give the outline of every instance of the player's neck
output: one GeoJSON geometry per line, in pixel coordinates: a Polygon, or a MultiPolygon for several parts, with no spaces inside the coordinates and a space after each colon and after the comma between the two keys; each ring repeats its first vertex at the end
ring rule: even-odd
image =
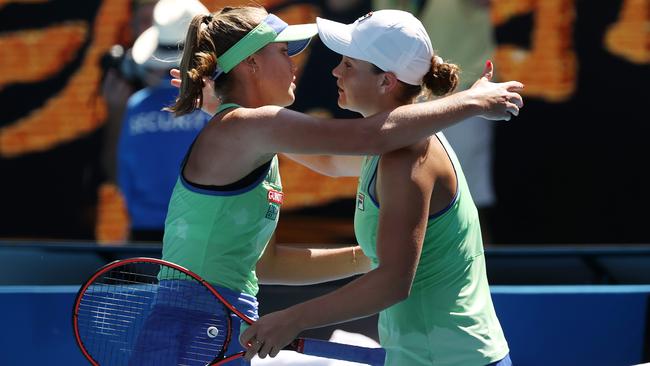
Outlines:
{"type": "Polygon", "coordinates": [[[390,111],[402,105],[402,103],[395,101],[386,101],[375,104],[365,110],[359,112],[364,116],[362,117],[367,117],[375,115],[381,113],[390,111]]]}

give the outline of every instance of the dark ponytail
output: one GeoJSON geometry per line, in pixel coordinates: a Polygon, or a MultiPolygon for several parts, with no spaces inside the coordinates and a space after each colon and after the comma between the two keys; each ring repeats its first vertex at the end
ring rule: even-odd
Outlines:
{"type": "Polygon", "coordinates": [[[438,56],[433,56],[431,67],[428,73],[423,76],[423,85],[435,96],[442,96],[451,93],[457,87],[459,80],[460,69],[456,64],[446,63],[438,56]]]}
{"type": "MultiPolygon", "coordinates": [[[[459,80],[460,68],[454,64],[446,63],[438,56],[432,56],[432,63],[428,72],[423,77],[423,85],[413,85],[400,81],[402,85],[402,89],[396,99],[403,104],[409,104],[416,100],[425,99],[429,99],[431,95],[438,96],[442,96],[451,93],[457,87],[459,80]]],[[[376,74],[385,72],[373,64],[372,70],[376,74]]]]}

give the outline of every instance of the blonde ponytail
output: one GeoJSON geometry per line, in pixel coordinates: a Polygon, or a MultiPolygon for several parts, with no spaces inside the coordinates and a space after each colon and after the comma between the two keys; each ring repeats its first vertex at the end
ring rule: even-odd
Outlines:
{"type": "MultiPolygon", "coordinates": [[[[203,96],[202,91],[205,77],[211,78],[217,69],[218,57],[231,47],[251,30],[256,27],[267,14],[266,9],[259,7],[226,7],[212,14],[198,15],[193,18],[189,27],[184,45],[183,55],[180,63],[181,83],[179,95],[173,106],[166,109],[178,116],[190,113],[203,106],[203,96]]],[[[229,74],[222,74],[215,83],[215,89],[219,90],[222,96],[226,95],[232,86],[230,81],[229,74]]]]}

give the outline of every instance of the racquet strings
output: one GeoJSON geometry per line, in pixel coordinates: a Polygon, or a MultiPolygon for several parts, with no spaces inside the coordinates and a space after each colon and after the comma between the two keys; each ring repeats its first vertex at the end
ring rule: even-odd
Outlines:
{"type": "Polygon", "coordinates": [[[80,339],[87,351],[98,364],[103,366],[122,365],[146,366],[151,365],[171,365],[204,366],[223,354],[224,346],[230,337],[230,319],[225,307],[204,285],[180,270],[155,263],[143,262],[130,263],[115,267],[97,277],[84,293],[78,307],[78,326],[80,339]]]}

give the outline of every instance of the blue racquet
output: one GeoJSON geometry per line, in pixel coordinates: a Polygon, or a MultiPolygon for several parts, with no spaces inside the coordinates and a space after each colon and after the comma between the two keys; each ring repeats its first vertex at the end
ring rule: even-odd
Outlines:
{"type": "MultiPolygon", "coordinates": [[[[250,325],[254,321],[236,309],[212,286],[199,276],[180,266],[163,260],[151,258],[133,258],[113,262],[101,268],[83,284],[76,297],[73,312],[73,325],[76,341],[84,356],[94,365],[109,366],[186,365],[190,366],[221,365],[243,356],[244,352],[226,354],[229,344],[240,341],[233,338],[233,314],[250,325]]],[[[309,355],[375,365],[384,365],[385,351],[381,348],[367,348],[319,340],[298,338],[288,345],[285,349],[309,355]]]]}

